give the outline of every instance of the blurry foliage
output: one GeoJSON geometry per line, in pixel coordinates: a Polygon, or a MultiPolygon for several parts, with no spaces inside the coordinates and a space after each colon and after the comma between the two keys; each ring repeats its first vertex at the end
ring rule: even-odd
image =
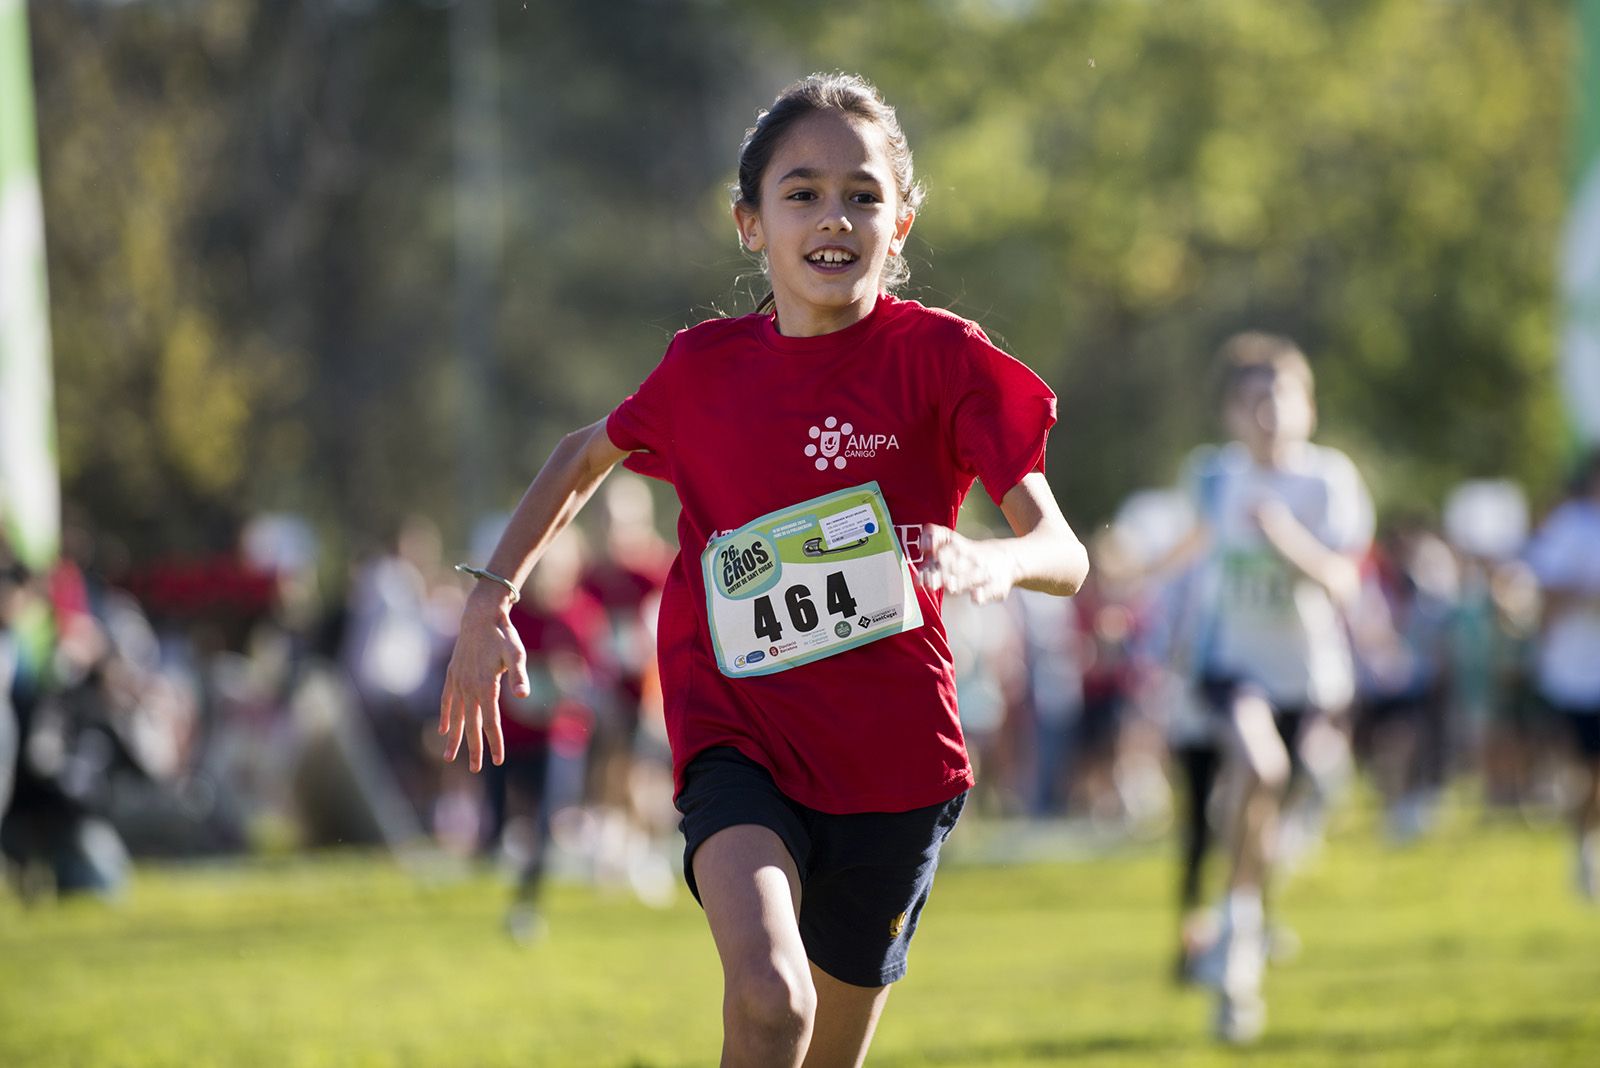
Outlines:
{"type": "Polygon", "coordinates": [[[303,509],[348,550],[419,508],[464,535],[457,457],[464,425],[480,428],[500,460],[492,482],[508,507],[561,432],[601,416],[651,369],[672,330],[717,311],[742,312],[761,285],[735,244],[725,193],[741,131],[787,79],[817,67],[862,70],[898,105],[931,195],[912,237],[913,296],[966,313],[1042,373],[1063,397],[1050,474],[1072,519],[1101,520],[1129,490],[1170,480],[1189,446],[1217,435],[1210,355],[1225,334],[1245,326],[1284,330],[1302,341],[1318,370],[1324,437],[1353,451],[1385,504],[1430,505],[1460,476],[1509,473],[1543,497],[1557,481],[1563,440],[1554,376],[1552,290],[1570,91],[1570,9],[1560,2],[1220,0],[1189,4],[928,0],[786,5],[688,0],[496,4],[501,223],[488,411],[464,412],[457,344],[449,11],[433,3],[32,5],[65,489],[98,522],[146,550],[212,546],[254,508],[303,509]]]}
{"type": "Polygon", "coordinates": [[[1211,353],[1229,332],[1259,325],[1300,339],[1317,367],[1324,437],[1355,453],[1385,505],[1432,506],[1455,478],[1511,473],[1543,497],[1559,476],[1563,439],[1553,371],[1555,235],[1564,209],[1563,148],[1570,97],[1570,9],[1559,3],[1387,2],[1025,3],[896,1],[871,7],[829,3],[824,20],[795,17],[787,32],[847,45],[831,62],[869,70],[902,113],[932,194],[916,231],[929,262],[917,275],[928,298],[975,317],[1036,366],[1062,395],[1062,428],[1054,435],[1051,475],[1071,515],[1099,518],[1128,490],[1169,479],[1188,444],[1218,435],[1211,353]]]}

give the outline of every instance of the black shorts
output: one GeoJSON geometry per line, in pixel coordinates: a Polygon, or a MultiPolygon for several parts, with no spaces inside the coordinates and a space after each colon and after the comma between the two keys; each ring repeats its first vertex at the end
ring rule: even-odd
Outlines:
{"type": "Polygon", "coordinates": [[[1551,706],[1565,722],[1578,753],[1586,761],[1600,761],[1600,707],[1579,708],[1549,702],[1551,706]]]}
{"type": "Polygon", "coordinates": [[[1298,763],[1298,738],[1308,710],[1306,706],[1281,706],[1272,702],[1261,688],[1250,682],[1234,677],[1207,674],[1201,678],[1199,685],[1210,713],[1222,717],[1229,716],[1236,695],[1244,691],[1253,692],[1267,702],[1272,709],[1275,724],[1279,734],[1294,760],[1298,763]]]}
{"type": "Polygon", "coordinates": [[[683,789],[676,801],[686,842],[684,865],[689,890],[700,900],[693,872],[694,851],[715,833],[736,825],[758,825],[776,832],[795,861],[803,888],[798,924],[809,959],[825,973],[847,984],[876,988],[899,980],[905,975],[907,951],[931,889],[941,847],[957,821],[967,796],[965,792],[946,802],[901,813],[827,814],[804,806],[783,795],[766,769],[730,747],[717,747],[698,754],[685,769],[683,789]]]}

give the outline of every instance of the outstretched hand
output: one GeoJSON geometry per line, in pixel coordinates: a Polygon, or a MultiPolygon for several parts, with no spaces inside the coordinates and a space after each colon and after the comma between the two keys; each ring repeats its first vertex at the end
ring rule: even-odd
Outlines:
{"type": "Polygon", "coordinates": [[[1018,579],[1015,562],[1004,540],[972,540],[946,527],[932,523],[923,525],[922,536],[923,557],[917,571],[920,584],[931,590],[942,590],[947,594],[969,596],[976,604],[986,604],[1004,599],[1018,579]]]}
{"type": "Polygon", "coordinates": [[[443,753],[444,761],[454,762],[464,737],[468,745],[470,771],[477,772],[482,769],[485,738],[494,765],[504,761],[504,743],[501,728],[499,702],[503,674],[516,697],[525,697],[530,691],[524,646],[509,619],[506,606],[484,586],[468,600],[443,686],[438,733],[447,737],[443,753]]]}

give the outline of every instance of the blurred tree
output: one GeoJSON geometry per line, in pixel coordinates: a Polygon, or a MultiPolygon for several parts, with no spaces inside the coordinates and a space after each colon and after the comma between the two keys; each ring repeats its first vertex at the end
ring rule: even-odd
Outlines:
{"type": "Polygon", "coordinates": [[[1181,5],[965,0],[770,5],[730,0],[502,3],[496,13],[501,232],[488,411],[464,412],[455,342],[449,13],[434,3],[212,1],[206,4],[36,5],[33,22],[66,493],[144,550],[225,538],[230,521],[254,507],[304,509],[352,550],[414,508],[432,513],[459,539],[456,423],[478,418],[504,464],[496,497],[509,505],[560,432],[601,415],[650,370],[673,329],[718,310],[745,311],[754,267],[735,247],[725,196],[740,133],[785,81],[814,67],[862,70],[900,107],[931,194],[913,237],[914,296],[973,316],[1063,394],[1050,475],[1080,524],[1104,518],[1126,491],[1170,479],[1190,445],[1216,435],[1210,353],[1228,332],[1251,325],[1287,331],[1304,343],[1319,373],[1324,427],[1366,466],[1382,501],[1428,505],[1461,476],[1509,473],[1541,493],[1553,486],[1562,441],[1553,375],[1553,265],[1562,201],[1571,11],[1561,2],[1217,0],[1181,5]]]}
{"type": "Polygon", "coordinates": [[[305,3],[273,5],[221,0],[207,5],[41,8],[34,29],[63,431],[63,475],[68,495],[143,551],[225,546],[241,517],[256,508],[299,509],[316,517],[334,550],[360,551],[414,509],[437,514],[460,539],[473,518],[459,513],[458,423],[479,419],[505,462],[494,494],[507,508],[561,431],[600,416],[647,373],[670,334],[730,283],[729,245],[708,212],[742,129],[726,102],[754,99],[748,65],[712,32],[715,11],[647,3],[524,6],[500,21],[501,125],[505,157],[504,260],[487,327],[501,362],[491,369],[490,410],[465,411],[454,318],[449,12],[434,4],[305,3]]]}
{"type": "Polygon", "coordinates": [[[1545,494],[1558,478],[1562,441],[1553,378],[1553,245],[1563,207],[1562,163],[1571,65],[1569,5],[1379,0],[1340,4],[1219,0],[1183,5],[894,0],[873,7],[825,2],[823,17],[791,11],[782,31],[834,65],[869,72],[902,111],[932,193],[916,232],[931,262],[919,273],[927,298],[975,315],[1044,373],[1063,396],[1052,475],[1070,508],[1087,519],[1104,516],[1129,489],[1170,479],[1189,444],[1218,434],[1210,365],[1213,348],[1232,330],[1261,325],[1299,338],[1317,366],[1325,432],[1364,462],[1383,503],[1433,506],[1448,483],[1465,476],[1510,473],[1545,494]]]}

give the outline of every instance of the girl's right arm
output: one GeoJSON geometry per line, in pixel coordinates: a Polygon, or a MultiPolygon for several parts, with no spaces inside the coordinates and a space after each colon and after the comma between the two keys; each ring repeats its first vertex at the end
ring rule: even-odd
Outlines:
{"type": "MultiPolygon", "coordinates": [[[[509,671],[514,694],[527,696],[526,654],[508,615],[512,599],[510,592],[496,583],[479,581],[467,600],[441,698],[439,733],[446,736],[444,759],[453,762],[465,737],[473,773],[482,769],[485,737],[493,763],[501,764],[505,754],[499,711],[501,676],[509,671]]],[[[609,440],[604,419],[565,436],[524,493],[485,569],[507,578],[520,590],[550,541],[570,523],[610,470],[627,454],[609,440]]]]}

